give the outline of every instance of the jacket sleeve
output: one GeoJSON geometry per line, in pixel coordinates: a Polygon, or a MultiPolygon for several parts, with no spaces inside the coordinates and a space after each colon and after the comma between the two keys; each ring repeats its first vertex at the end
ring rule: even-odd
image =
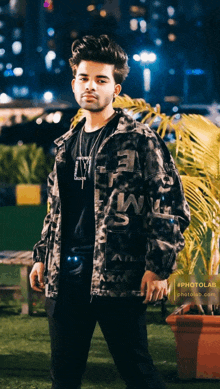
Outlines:
{"type": "Polygon", "coordinates": [[[150,137],[146,137],[142,147],[142,158],[144,169],[144,187],[146,210],[144,223],[147,231],[146,254],[146,269],[158,274],[163,279],[167,279],[176,267],[176,254],[184,248],[184,240],[183,233],[190,222],[190,210],[185,198],[182,183],[179,174],[172,157],[163,141],[157,133],[152,132],[150,137]]]}
{"type": "Polygon", "coordinates": [[[45,263],[47,252],[48,244],[48,240],[50,231],[51,217],[52,193],[52,190],[54,182],[53,178],[54,174],[54,169],[49,175],[47,181],[47,214],[45,218],[43,223],[43,227],[41,233],[41,239],[34,245],[33,250],[33,262],[41,262],[45,263]]]}

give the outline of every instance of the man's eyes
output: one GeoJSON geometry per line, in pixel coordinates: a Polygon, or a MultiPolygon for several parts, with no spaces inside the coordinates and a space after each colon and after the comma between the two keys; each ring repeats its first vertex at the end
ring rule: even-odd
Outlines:
{"type": "MultiPolygon", "coordinates": [[[[98,79],[97,82],[98,83],[102,84],[106,83],[106,80],[98,79]]],[[[84,77],[79,78],[80,81],[86,81],[84,82],[88,81],[88,78],[84,77]]]]}

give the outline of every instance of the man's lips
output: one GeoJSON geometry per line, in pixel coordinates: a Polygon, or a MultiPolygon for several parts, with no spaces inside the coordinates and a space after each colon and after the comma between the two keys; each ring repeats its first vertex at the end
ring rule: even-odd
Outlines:
{"type": "Polygon", "coordinates": [[[94,99],[98,99],[97,98],[95,95],[91,94],[83,94],[82,97],[84,97],[88,99],[92,99],[90,98],[94,99]]]}

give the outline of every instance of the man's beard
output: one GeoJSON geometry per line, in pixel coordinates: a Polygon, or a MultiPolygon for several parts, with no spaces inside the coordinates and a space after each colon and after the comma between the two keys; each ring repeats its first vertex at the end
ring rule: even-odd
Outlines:
{"type": "Polygon", "coordinates": [[[105,99],[105,100],[103,104],[104,105],[100,105],[99,99],[98,95],[97,98],[93,103],[89,103],[83,100],[81,96],[80,101],[81,102],[78,102],[81,108],[82,108],[91,112],[99,112],[103,111],[106,107],[106,106],[110,104],[111,100],[113,103],[113,99],[114,97],[112,93],[112,96],[105,99]]]}

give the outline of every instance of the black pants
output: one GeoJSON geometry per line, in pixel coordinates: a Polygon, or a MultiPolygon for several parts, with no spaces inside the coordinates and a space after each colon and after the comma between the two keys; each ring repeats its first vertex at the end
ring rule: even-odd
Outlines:
{"type": "Polygon", "coordinates": [[[79,303],[70,301],[67,297],[67,303],[61,300],[57,302],[48,298],[46,300],[46,309],[49,321],[49,326],[51,341],[51,367],[52,389],[80,389],[82,376],[85,370],[92,336],[95,328],[96,322],[98,322],[120,374],[129,389],[164,389],[165,385],[154,366],[150,355],[148,351],[147,341],[146,320],[146,307],[139,298],[94,297],[91,303],[87,302],[83,302],[79,303]]]}

